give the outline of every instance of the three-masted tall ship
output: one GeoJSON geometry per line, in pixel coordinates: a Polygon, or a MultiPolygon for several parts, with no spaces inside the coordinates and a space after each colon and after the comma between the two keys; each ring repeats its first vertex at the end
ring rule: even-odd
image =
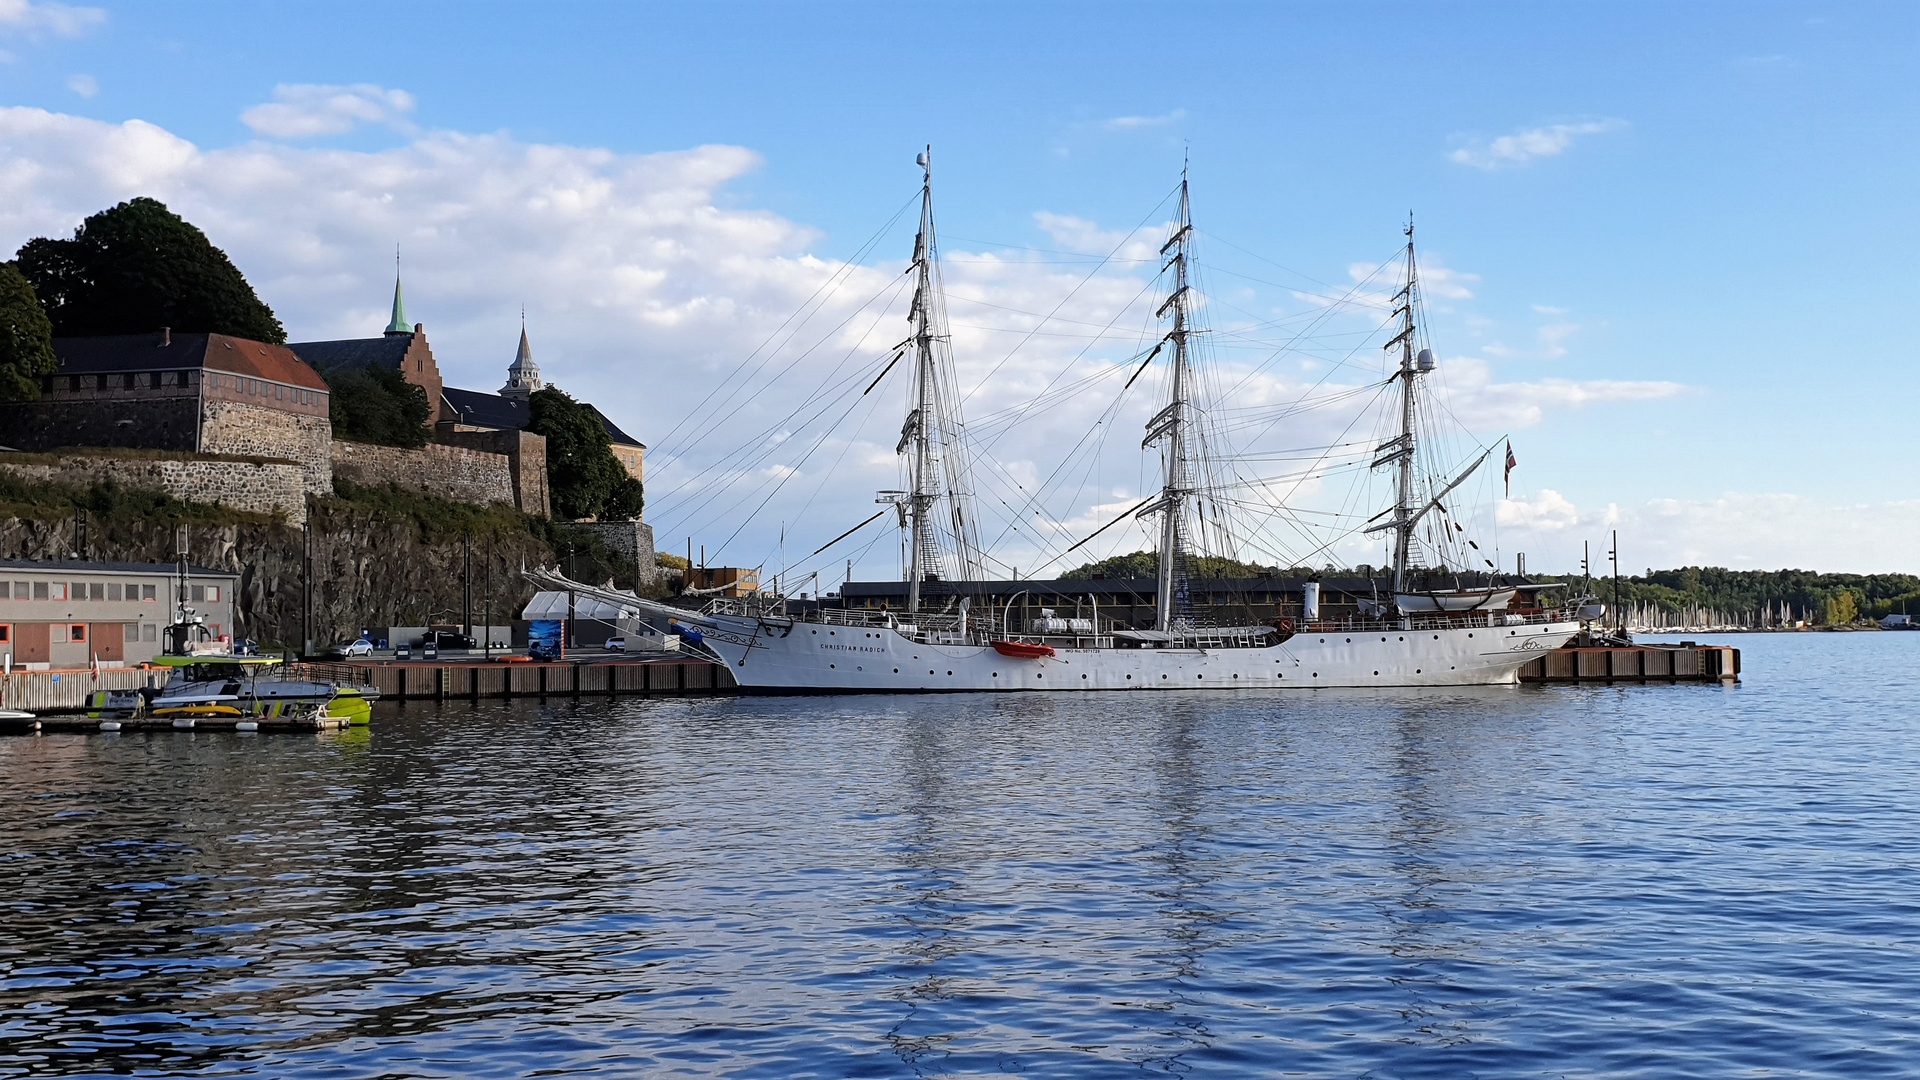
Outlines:
{"type": "Polygon", "coordinates": [[[1165,354],[1167,398],[1147,423],[1142,449],[1159,448],[1159,493],[1135,512],[1158,539],[1153,625],[1127,626],[1094,610],[1091,618],[1029,617],[981,580],[983,564],[971,500],[968,452],[947,331],[934,224],[931,161],[922,153],[921,215],[913,251],[912,333],[901,348],[912,355],[912,383],[899,445],[907,487],[878,496],[897,510],[904,543],[905,610],[791,605],[778,595],[712,599],[696,612],[575,582],[550,569],[529,572],[533,581],[671,620],[727,667],[742,688],[783,692],[1002,692],[1442,686],[1512,683],[1524,662],[1571,639],[1580,628],[1573,607],[1514,609],[1515,584],[1418,563],[1417,529],[1444,511],[1448,496],[1486,460],[1488,450],[1452,479],[1424,483],[1416,468],[1421,381],[1437,367],[1431,349],[1417,348],[1419,281],[1409,223],[1403,287],[1392,299],[1399,330],[1383,347],[1396,357],[1398,431],[1376,446],[1371,467],[1394,470],[1394,502],[1362,531],[1390,535],[1392,590],[1351,618],[1323,618],[1310,599],[1298,619],[1277,618],[1261,625],[1220,625],[1196,616],[1189,592],[1190,558],[1201,540],[1214,549],[1230,541],[1219,507],[1209,508],[1215,475],[1194,366],[1195,310],[1189,263],[1194,230],[1186,178],[1181,179],[1178,216],[1160,252],[1169,289],[1157,312],[1167,330],[1140,368],[1165,354]]]}

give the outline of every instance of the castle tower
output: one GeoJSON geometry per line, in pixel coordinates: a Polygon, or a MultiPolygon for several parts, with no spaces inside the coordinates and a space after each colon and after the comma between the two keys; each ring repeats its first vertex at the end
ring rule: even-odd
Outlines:
{"type": "Polygon", "coordinates": [[[545,388],[539,369],[532,357],[523,317],[523,324],[516,358],[508,370],[508,380],[499,392],[500,396],[526,402],[534,392],[545,388]]]}

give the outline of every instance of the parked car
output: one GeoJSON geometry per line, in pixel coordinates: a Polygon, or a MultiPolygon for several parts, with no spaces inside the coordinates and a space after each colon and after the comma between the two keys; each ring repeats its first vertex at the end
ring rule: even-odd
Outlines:
{"type": "Polygon", "coordinates": [[[621,651],[623,652],[627,650],[627,640],[623,637],[617,636],[608,638],[604,643],[604,648],[610,651],[621,651]]]}
{"type": "Polygon", "coordinates": [[[329,651],[336,656],[346,658],[371,656],[374,650],[372,643],[363,638],[336,647],[329,651]]]}
{"type": "Polygon", "coordinates": [[[467,635],[455,631],[433,630],[426,633],[423,638],[422,646],[431,645],[444,649],[471,649],[476,647],[473,639],[467,635]]]}

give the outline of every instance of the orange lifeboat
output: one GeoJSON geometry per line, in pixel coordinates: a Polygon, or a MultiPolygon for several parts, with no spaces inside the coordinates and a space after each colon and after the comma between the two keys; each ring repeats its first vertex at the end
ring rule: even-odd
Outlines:
{"type": "Polygon", "coordinates": [[[1015,658],[1036,659],[1049,658],[1056,655],[1055,649],[1049,645],[1000,640],[990,642],[996,652],[1002,655],[1015,658]]]}

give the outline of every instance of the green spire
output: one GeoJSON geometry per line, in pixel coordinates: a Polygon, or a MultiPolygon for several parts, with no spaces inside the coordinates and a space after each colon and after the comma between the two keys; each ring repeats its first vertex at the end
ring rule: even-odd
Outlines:
{"type": "Polygon", "coordinates": [[[392,318],[384,334],[412,334],[413,329],[406,317],[399,271],[399,255],[396,249],[396,281],[392,309],[392,318]]]}

